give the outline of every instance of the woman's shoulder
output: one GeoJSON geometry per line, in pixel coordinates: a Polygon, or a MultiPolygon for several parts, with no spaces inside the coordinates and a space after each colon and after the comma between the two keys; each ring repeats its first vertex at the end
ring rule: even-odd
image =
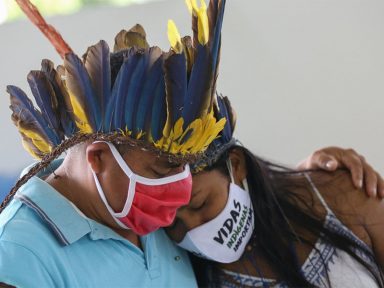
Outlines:
{"type": "MultiPolygon", "coordinates": [[[[384,225],[384,203],[381,199],[374,197],[368,198],[364,191],[355,187],[352,182],[348,171],[339,170],[333,173],[328,173],[320,172],[310,173],[310,176],[316,188],[325,201],[326,204],[339,220],[367,244],[372,247],[375,238],[372,234],[372,229],[373,225],[384,225]]],[[[317,205],[323,205],[320,200],[317,205]]]]}
{"type": "Polygon", "coordinates": [[[364,191],[355,187],[352,182],[349,172],[342,170],[338,170],[332,173],[326,172],[314,172],[309,174],[310,177],[313,183],[330,208],[336,215],[345,213],[350,214],[355,214],[365,218],[371,216],[371,213],[377,209],[381,209],[384,203],[381,199],[374,197],[368,197],[364,191]]]}

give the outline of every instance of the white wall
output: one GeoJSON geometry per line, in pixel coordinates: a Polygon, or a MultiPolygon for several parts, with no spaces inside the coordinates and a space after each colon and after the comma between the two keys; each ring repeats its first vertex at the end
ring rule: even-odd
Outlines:
{"type": "MultiPolygon", "coordinates": [[[[229,96],[238,112],[237,136],[247,145],[259,154],[286,164],[294,164],[315,149],[327,145],[337,145],[357,148],[380,172],[384,173],[384,160],[382,154],[384,139],[384,80],[384,1],[375,0],[228,0],[223,33],[223,45],[219,91],[229,96]]],[[[74,50],[81,55],[89,45],[103,38],[112,46],[114,34],[123,28],[129,28],[137,22],[142,23],[148,32],[150,42],[166,49],[168,45],[166,34],[167,18],[173,18],[183,34],[190,33],[188,13],[183,0],[170,0],[123,8],[101,7],[84,10],[77,14],[69,16],[59,16],[48,19],[61,33],[74,50]]],[[[60,64],[60,59],[47,41],[29,22],[21,21],[0,26],[0,92],[0,130],[2,135],[0,161],[0,173],[17,171],[23,166],[31,162],[31,158],[22,148],[19,135],[10,120],[9,98],[5,90],[6,84],[15,84],[27,89],[26,74],[32,69],[39,69],[41,58],[48,58],[60,64]]]]}

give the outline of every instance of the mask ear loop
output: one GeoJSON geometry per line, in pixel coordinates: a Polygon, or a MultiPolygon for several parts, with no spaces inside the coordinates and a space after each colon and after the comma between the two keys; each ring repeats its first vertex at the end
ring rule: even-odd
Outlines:
{"type": "MultiPolygon", "coordinates": [[[[231,181],[231,183],[235,184],[233,173],[233,167],[230,159],[229,157],[226,161],[226,164],[230,175],[231,181]]],[[[242,183],[245,191],[249,192],[249,187],[246,177],[242,180],[242,183]]]]}
{"type": "Polygon", "coordinates": [[[232,164],[230,158],[227,158],[226,163],[229,174],[231,179],[231,183],[235,184],[233,173],[233,169],[232,164]]]}
{"type": "MultiPolygon", "coordinates": [[[[113,156],[118,164],[125,174],[129,179],[128,195],[123,208],[122,212],[116,212],[111,208],[106,199],[105,196],[100,194],[100,190],[101,186],[99,183],[98,191],[103,201],[106,205],[110,213],[115,217],[119,217],[119,218],[127,216],[132,206],[133,200],[135,193],[135,188],[136,182],[135,175],[133,172],[125,162],[115,146],[111,143],[106,141],[96,141],[92,143],[106,143],[109,147],[110,151],[112,152],[113,156]]],[[[97,179],[97,175],[96,176],[97,179]]],[[[98,179],[97,180],[98,183],[98,179]]]]}
{"type": "Polygon", "coordinates": [[[249,187],[246,176],[242,181],[243,186],[245,191],[247,191],[249,194],[249,187]]]}

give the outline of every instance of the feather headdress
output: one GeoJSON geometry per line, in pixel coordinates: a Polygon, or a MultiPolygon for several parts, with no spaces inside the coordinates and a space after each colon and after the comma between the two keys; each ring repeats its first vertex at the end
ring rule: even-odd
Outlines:
{"type": "Polygon", "coordinates": [[[226,122],[224,128],[220,133],[211,143],[208,147],[203,156],[191,165],[191,168],[194,173],[196,173],[202,170],[207,167],[214,165],[226,151],[233,146],[239,145],[239,141],[234,138],[233,135],[236,124],[237,119],[235,110],[233,109],[229,100],[226,96],[221,96],[221,95],[217,97],[217,102],[218,104],[215,113],[219,118],[225,118],[226,122]]]}
{"type": "Polygon", "coordinates": [[[28,82],[38,107],[37,109],[22,90],[14,86],[8,86],[7,90],[11,97],[12,119],[22,136],[24,147],[35,157],[41,159],[52,154],[58,146],[76,137],[82,141],[89,139],[105,139],[120,143],[129,142],[166,153],[177,158],[184,159],[201,154],[223,129],[226,121],[224,114],[219,113],[221,102],[216,99],[216,82],[218,71],[222,23],[225,5],[225,0],[210,0],[208,8],[203,0],[198,7],[196,0],[187,0],[187,5],[192,15],[193,38],[188,37],[181,38],[174,22],[170,20],[168,24],[168,35],[171,45],[170,51],[164,52],[159,47],[149,47],[144,29],[138,24],[128,31],[122,30],[115,38],[114,50],[111,52],[106,42],[102,41],[90,47],[82,58],[78,57],[65,42],[54,28],[46,23],[37,10],[28,0],[17,0],[19,5],[34,24],[40,28],[64,59],[64,64],[55,68],[50,60],[43,60],[41,70],[29,72],[28,82]]]}

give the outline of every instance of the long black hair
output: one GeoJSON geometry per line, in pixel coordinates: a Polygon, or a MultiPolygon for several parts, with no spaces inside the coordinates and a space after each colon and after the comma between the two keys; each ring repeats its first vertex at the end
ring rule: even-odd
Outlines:
{"type": "MultiPolygon", "coordinates": [[[[251,251],[257,251],[269,265],[278,276],[278,281],[282,281],[289,286],[298,287],[315,287],[303,275],[294,244],[300,242],[316,250],[315,244],[309,239],[308,235],[319,237],[325,242],[346,252],[358,262],[363,265],[376,281],[379,287],[383,287],[383,275],[372,251],[366,246],[362,245],[341,233],[330,229],[325,226],[322,219],[311,213],[313,202],[309,203],[296,192],[298,188],[311,189],[307,180],[299,175],[301,173],[259,158],[247,149],[241,146],[235,146],[229,149],[238,148],[244,153],[247,171],[247,180],[249,187],[250,195],[254,210],[254,224],[255,228],[251,239],[248,244],[258,248],[251,251]],[[357,252],[362,252],[377,265],[373,267],[370,263],[357,252]],[[300,227],[300,231],[306,231],[304,235],[292,227],[300,227]]],[[[218,274],[220,271],[214,263],[194,258],[192,260],[200,286],[220,286],[218,274]]],[[[217,169],[228,175],[226,167],[229,151],[227,151],[217,162],[206,170],[217,169]]],[[[331,285],[327,273],[328,284],[331,285]]]]}

